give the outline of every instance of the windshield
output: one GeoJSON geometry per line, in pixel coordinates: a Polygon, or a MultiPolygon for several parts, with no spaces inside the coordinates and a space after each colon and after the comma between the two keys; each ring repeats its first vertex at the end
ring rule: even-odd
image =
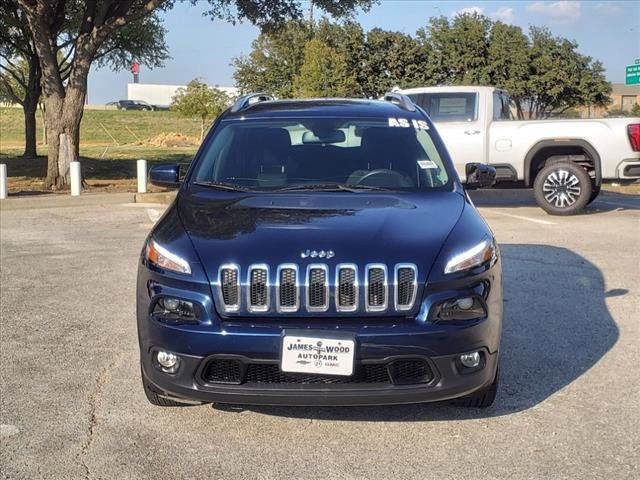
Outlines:
{"type": "Polygon", "coordinates": [[[321,118],[222,121],[213,137],[206,146],[191,178],[196,184],[227,189],[235,187],[241,190],[346,190],[370,190],[389,189],[422,191],[447,185],[449,178],[444,162],[431,136],[428,124],[424,121],[405,118],[364,119],[321,118]]]}

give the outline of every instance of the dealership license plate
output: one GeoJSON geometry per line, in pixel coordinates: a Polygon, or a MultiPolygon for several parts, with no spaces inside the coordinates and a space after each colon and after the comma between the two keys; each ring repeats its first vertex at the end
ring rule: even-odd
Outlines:
{"type": "Polygon", "coordinates": [[[308,336],[284,335],[282,344],[281,367],[282,371],[286,372],[337,375],[348,376],[353,375],[355,343],[353,339],[337,339],[308,336]]]}

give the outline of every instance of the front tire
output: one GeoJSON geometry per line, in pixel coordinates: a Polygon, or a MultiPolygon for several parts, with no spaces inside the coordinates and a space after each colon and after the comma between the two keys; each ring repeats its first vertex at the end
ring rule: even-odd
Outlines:
{"type": "Polygon", "coordinates": [[[184,403],[167,398],[164,396],[153,387],[147,379],[141,367],[142,384],[145,395],[147,399],[151,404],[155,406],[168,407],[180,407],[189,406],[193,404],[184,403]]]}
{"type": "Polygon", "coordinates": [[[592,182],[592,191],[588,202],[586,203],[588,204],[592,203],[597,197],[599,194],[601,190],[601,185],[596,185],[592,182]]]}
{"type": "Polygon", "coordinates": [[[592,193],[592,181],[587,172],[580,165],[570,162],[557,162],[543,168],[536,177],[534,183],[534,194],[537,204],[550,215],[572,215],[583,209],[590,200],[592,193]]]}
{"type": "Polygon", "coordinates": [[[479,408],[483,409],[492,406],[496,398],[499,382],[499,367],[497,368],[493,382],[488,386],[467,396],[452,400],[453,406],[468,408],[479,408]]]}

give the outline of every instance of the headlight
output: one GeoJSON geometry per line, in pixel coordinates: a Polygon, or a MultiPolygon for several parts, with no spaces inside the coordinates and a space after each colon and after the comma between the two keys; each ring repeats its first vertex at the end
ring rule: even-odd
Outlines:
{"type": "Polygon", "coordinates": [[[471,248],[453,256],[446,264],[444,272],[446,274],[467,270],[495,260],[497,256],[497,248],[493,240],[487,239],[471,248]]]}
{"type": "Polygon", "coordinates": [[[191,269],[189,264],[186,260],[171,252],[153,240],[150,240],[147,245],[146,250],[146,259],[150,262],[162,268],[180,273],[191,274],[191,269]]]}

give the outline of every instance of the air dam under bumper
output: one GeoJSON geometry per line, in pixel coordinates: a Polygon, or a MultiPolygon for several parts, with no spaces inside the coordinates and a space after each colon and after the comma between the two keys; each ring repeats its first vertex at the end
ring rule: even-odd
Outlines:
{"type": "Polygon", "coordinates": [[[239,384],[214,383],[206,381],[206,370],[209,362],[219,360],[230,360],[245,367],[243,375],[248,375],[248,367],[252,366],[264,375],[288,375],[280,372],[278,361],[252,358],[236,355],[215,355],[204,357],[180,354],[181,366],[177,373],[169,374],[162,372],[152,365],[152,353],[156,349],[152,347],[144,357],[142,364],[144,376],[151,386],[161,394],[179,399],[218,403],[264,405],[341,406],[399,404],[442,401],[463,396],[490,385],[495,377],[498,361],[498,351],[491,353],[485,348],[476,348],[482,352],[481,369],[466,372],[458,361],[459,355],[470,350],[448,355],[434,356],[401,355],[372,359],[358,359],[355,371],[361,376],[364,368],[380,371],[379,365],[400,364],[404,361],[425,362],[428,378],[421,384],[399,384],[392,381],[385,383],[350,382],[344,377],[335,377],[336,383],[260,383],[243,381],[239,384]]]}

